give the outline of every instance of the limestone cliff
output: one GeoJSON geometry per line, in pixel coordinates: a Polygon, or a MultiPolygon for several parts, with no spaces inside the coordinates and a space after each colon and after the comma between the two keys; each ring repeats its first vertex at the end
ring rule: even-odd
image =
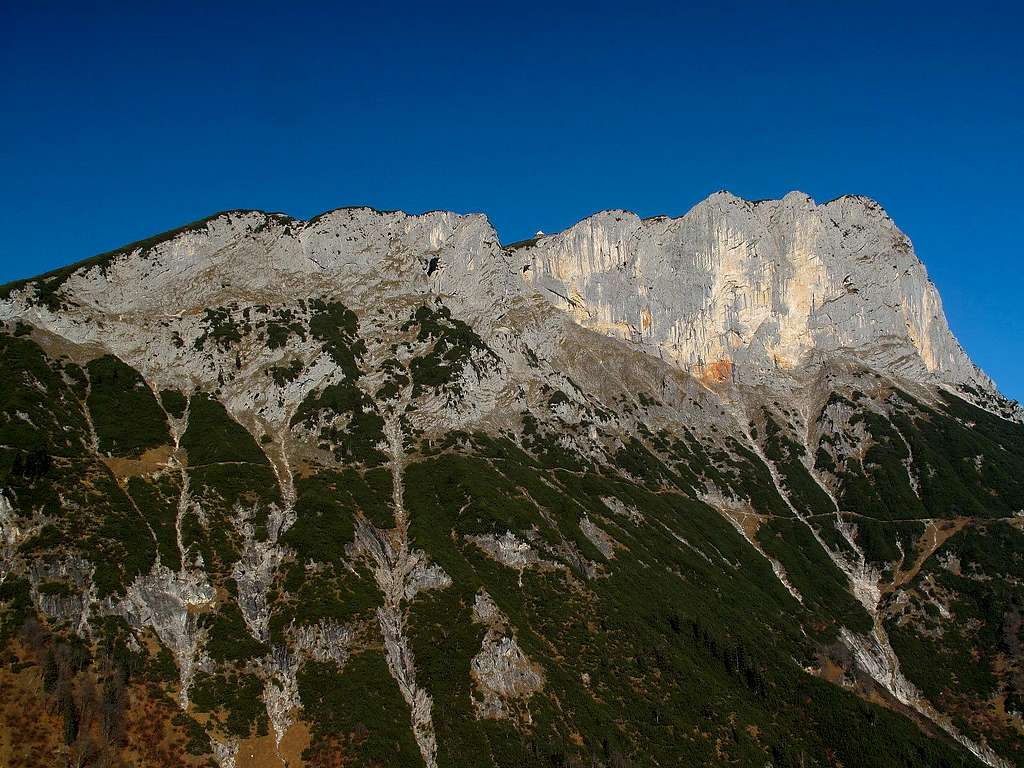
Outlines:
{"type": "Polygon", "coordinates": [[[664,358],[713,382],[733,377],[750,383],[773,379],[783,372],[828,356],[853,355],[872,366],[919,381],[957,387],[964,384],[990,390],[993,383],[970,361],[948,328],[939,296],[907,238],[879,206],[867,198],[846,196],[818,206],[806,195],[794,191],[781,200],[751,202],[722,191],[707,198],[682,217],[642,219],[625,211],[600,212],[553,236],[545,236],[515,252],[526,279],[583,326],[639,343],[664,358]]]}

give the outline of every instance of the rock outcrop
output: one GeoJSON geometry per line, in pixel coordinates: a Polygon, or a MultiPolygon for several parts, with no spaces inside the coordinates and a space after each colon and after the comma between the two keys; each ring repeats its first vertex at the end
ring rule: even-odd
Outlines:
{"type": "Polygon", "coordinates": [[[642,219],[626,211],[605,211],[514,252],[525,278],[584,327],[641,344],[652,352],[715,385],[734,379],[751,383],[769,381],[786,371],[833,355],[850,355],[888,371],[922,381],[956,387],[965,384],[991,390],[991,381],[972,364],[948,328],[937,291],[906,237],[876,203],[863,197],[844,197],[819,205],[802,193],[792,192],[783,199],[751,202],[723,192],[714,194],[682,217],[642,219]]]}
{"type": "MultiPolygon", "coordinates": [[[[125,248],[94,265],[66,272],[55,295],[79,308],[58,318],[37,304],[38,320],[79,343],[99,342],[101,332],[92,320],[99,316],[137,324],[142,316],[187,324],[193,312],[241,295],[271,303],[309,295],[312,288],[373,304],[378,298],[415,288],[445,296],[449,305],[486,327],[513,298],[524,298],[534,288],[583,327],[633,343],[716,386],[731,382],[778,384],[794,369],[843,356],[909,379],[963,391],[980,390],[982,400],[996,391],[993,382],[971,362],[949,329],[938,294],[910,242],[878,204],[864,197],[847,196],[819,205],[803,193],[792,192],[780,200],[750,201],[719,191],[682,216],[643,219],[627,211],[601,211],[563,231],[504,250],[485,216],[434,212],[415,216],[362,208],[340,208],[307,221],[255,211],[234,211],[216,215],[143,248],[125,248]]],[[[7,286],[8,300],[0,303],[0,317],[10,317],[23,299],[31,299],[34,283],[7,286]]],[[[136,353],[155,354],[150,339],[135,338],[136,353]]]]}

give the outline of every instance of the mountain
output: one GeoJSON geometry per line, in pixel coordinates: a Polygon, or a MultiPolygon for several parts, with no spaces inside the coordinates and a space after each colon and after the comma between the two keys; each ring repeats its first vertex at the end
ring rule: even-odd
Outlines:
{"type": "Polygon", "coordinates": [[[0,529],[1,763],[5,765],[432,766],[1007,766],[1024,764],[1024,427],[1019,409],[971,362],[948,328],[937,293],[908,240],[874,201],[848,196],[819,206],[802,193],[756,203],[718,192],[678,219],[603,211],[558,234],[503,247],[485,216],[337,209],[305,222],[277,213],[230,211],[0,290],[0,529]]]}

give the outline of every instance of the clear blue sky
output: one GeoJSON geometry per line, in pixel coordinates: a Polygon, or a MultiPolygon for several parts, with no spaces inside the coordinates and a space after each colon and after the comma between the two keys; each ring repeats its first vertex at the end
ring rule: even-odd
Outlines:
{"type": "Polygon", "coordinates": [[[725,188],[748,198],[775,197],[799,188],[820,201],[850,192],[878,199],[913,241],[943,297],[951,324],[970,354],[1013,397],[1024,400],[1024,232],[1020,188],[1024,170],[1024,11],[1021,3],[708,3],[705,8],[618,1],[614,3],[512,3],[497,11],[488,3],[196,3],[4,3],[0,21],[0,282],[34,274],[227,208],[275,209],[303,217],[349,203],[418,211],[439,208],[487,213],[505,242],[565,227],[595,210],[622,206],[644,215],[681,213],[714,190],[725,188]]]}

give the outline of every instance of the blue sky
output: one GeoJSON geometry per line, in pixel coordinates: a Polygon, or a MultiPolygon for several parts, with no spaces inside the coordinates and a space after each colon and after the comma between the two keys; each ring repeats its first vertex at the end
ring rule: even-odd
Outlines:
{"type": "Polygon", "coordinates": [[[821,201],[849,192],[877,198],[912,239],[942,295],[952,327],[971,355],[1013,397],[1024,400],[1024,222],[1019,184],[1024,173],[1024,56],[1022,3],[708,3],[706,7],[646,3],[512,4],[495,11],[487,3],[295,4],[189,4],[158,4],[4,4],[0,20],[0,282],[34,274],[228,208],[265,208],[304,217],[350,203],[418,211],[438,208],[487,213],[505,242],[565,227],[596,210],[621,206],[645,215],[680,214],[714,190],[725,188],[747,198],[777,197],[798,188],[821,201]]]}

